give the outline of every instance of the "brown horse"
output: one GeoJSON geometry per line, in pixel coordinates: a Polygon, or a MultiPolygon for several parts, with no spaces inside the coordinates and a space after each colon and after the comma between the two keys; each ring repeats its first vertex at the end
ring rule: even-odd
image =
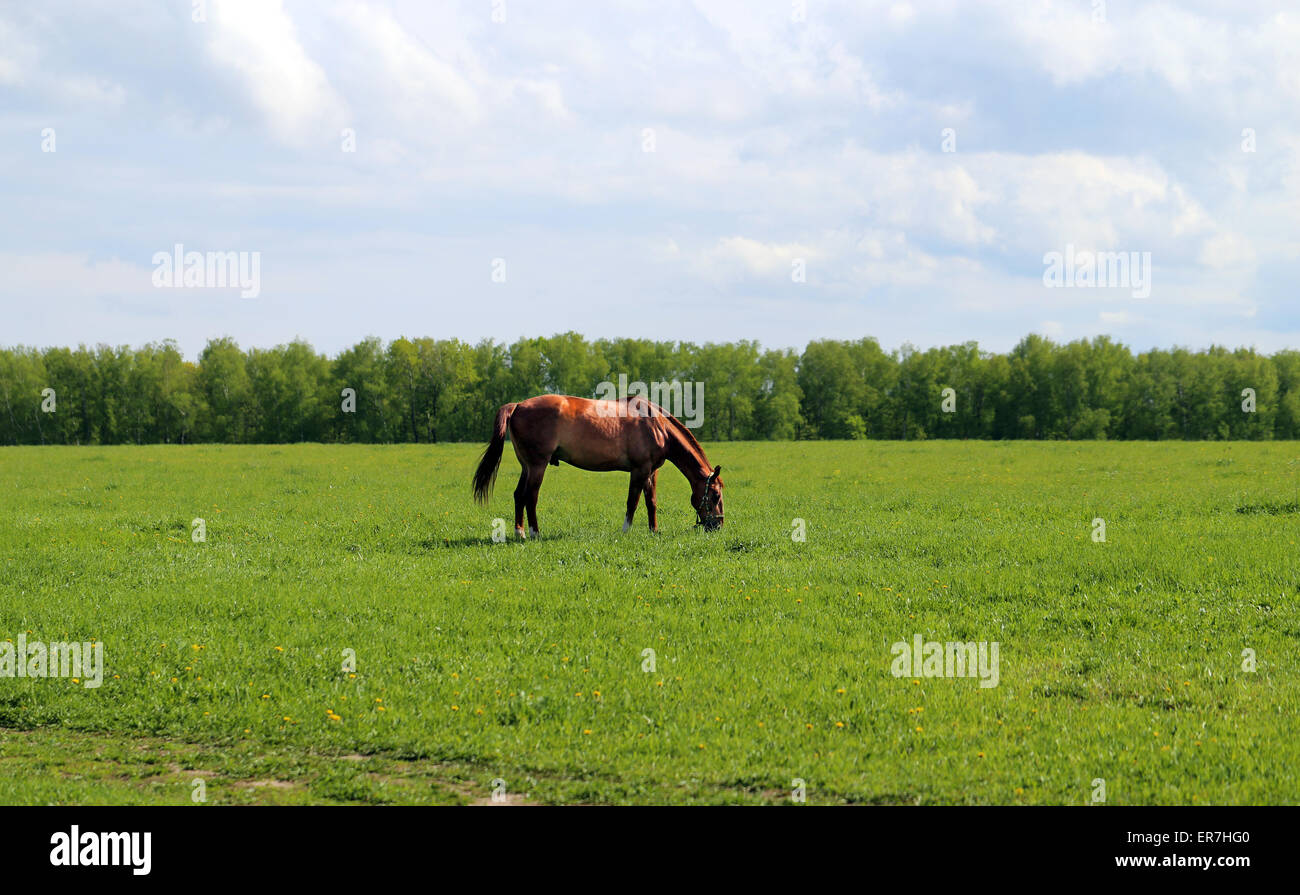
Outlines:
{"type": "Polygon", "coordinates": [[[475,500],[483,504],[490,494],[501,458],[507,429],[522,470],[515,492],[515,534],[525,538],[524,521],[525,507],[532,536],[539,535],[536,510],[538,495],[548,464],[558,466],[561,461],[589,471],[628,471],[631,476],[623,531],[629,529],[642,492],[645,496],[650,531],[657,532],[657,472],[666,460],[676,465],[690,483],[699,525],[712,532],[724,525],[721,467],[711,467],[696,439],[678,419],[638,395],[619,402],[549,394],[501,406],[496,417],[491,439],[472,479],[475,500]]]}

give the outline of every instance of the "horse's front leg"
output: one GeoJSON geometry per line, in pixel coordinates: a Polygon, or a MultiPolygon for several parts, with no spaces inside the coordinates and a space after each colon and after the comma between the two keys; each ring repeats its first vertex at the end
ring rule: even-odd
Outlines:
{"type": "Polygon", "coordinates": [[[657,533],[657,470],[653,470],[646,480],[643,488],[648,519],[649,530],[653,533],[657,533]]]}
{"type": "Polygon", "coordinates": [[[631,527],[637,505],[639,501],[644,485],[644,476],[635,470],[631,474],[625,519],[622,531],[627,532],[631,527]]]}

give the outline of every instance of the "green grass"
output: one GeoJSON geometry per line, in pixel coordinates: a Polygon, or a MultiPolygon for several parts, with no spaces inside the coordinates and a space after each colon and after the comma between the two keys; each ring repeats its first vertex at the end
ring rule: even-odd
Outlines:
{"type": "Polygon", "coordinates": [[[194,776],[205,777],[208,802],[462,803],[485,799],[497,777],[528,802],[787,802],[796,777],[814,803],[1087,803],[1100,777],[1110,804],[1295,803],[1300,797],[1300,611],[1300,447],[1293,443],[859,443],[709,444],[709,458],[725,466],[727,527],[710,536],[693,527],[686,483],[671,466],[660,472],[660,536],[647,534],[642,507],[632,532],[620,533],[627,477],[550,468],[540,502],[542,541],[492,543],[492,518],[512,519],[516,463],[508,450],[490,507],[468,501],[477,445],[0,448],[0,639],[103,641],[106,679],[97,690],[63,679],[0,679],[0,800],[10,803],[190,802],[194,776]],[[1000,686],[981,689],[973,679],[893,677],[891,643],[925,639],[1000,642],[1000,686]],[[189,540],[194,517],[206,519],[207,543],[189,540]],[[356,676],[341,670],[345,649],[356,650],[356,676]],[[1091,540],[1093,518],[1105,519],[1106,543],[1091,540]],[[791,540],[793,519],[806,520],[806,542],[791,540]],[[1258,670],[1242,671],[1244,648],[1256,651],[1258,670]],[[642,671],[644,649],[656,651],[656,671],[642,671]]]}

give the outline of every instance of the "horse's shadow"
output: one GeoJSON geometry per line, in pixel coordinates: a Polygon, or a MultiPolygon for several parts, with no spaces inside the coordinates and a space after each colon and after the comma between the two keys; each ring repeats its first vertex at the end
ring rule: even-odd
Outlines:
{"type": "Polygon", "coordinates": [[[564,534],[547,534],[526,539],[520,539],[512,535],[501,541],[494,541],[491,536],[464,536],[452,538],[444,538],[430,537],[417,540],[414,544],[414,552],[423,553],[441,549],[461,549],[473,547],[482,547],[505,548],[511,545],[522,546],[532,543],[569,540],[564,534]]]}

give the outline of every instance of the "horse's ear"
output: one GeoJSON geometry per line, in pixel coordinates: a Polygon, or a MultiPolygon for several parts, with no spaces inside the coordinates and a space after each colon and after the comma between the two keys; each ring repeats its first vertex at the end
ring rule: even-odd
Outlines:
{"type": "Polygon", "coordinates": [[[721,471],[721,465],[715,467],[709,477],[709,483],[716,481],[721,471]]]}

